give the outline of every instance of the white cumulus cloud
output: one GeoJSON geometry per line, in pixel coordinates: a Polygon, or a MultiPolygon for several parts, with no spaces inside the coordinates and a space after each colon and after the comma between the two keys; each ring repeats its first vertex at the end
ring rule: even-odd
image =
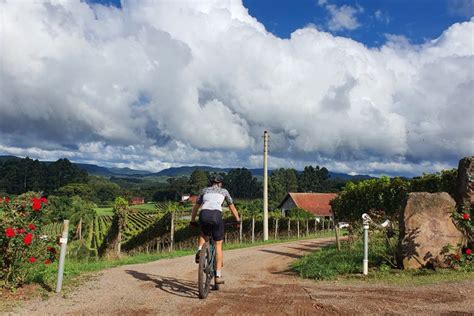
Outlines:
{"type": "MultiPolygon", "coordinates": [[[[270,131],[271,165],[282,166],[324,165],[335,171],[378,174],[384,172],[415,174],[451,165],[459,158],[474,153],[473,111],[474,53],[472,39],[474,20],[453,25],[438,38],[417,46],[411,45],[407,39],[389,35],[385,46],[371,49],[351,39],[333,36],[309,26],[295,31],[289,39],[281,39],[266,31],[263,25],[250,15],[241,1],[224,0],[204,1],[122,1],[122,9],[88,4],[79,0],[28,2],[1,1],[0,82],[0,152],[41,158],[66,157],[80,161],[155,170],[175,165],[208,164],[219,166],[257,166],[262,149],[262,130],[270,131]]],[[[362,8],[345,9],[334,7],[335,12],[352,12],[338,22],[341,28],[349,29],[357,25],[356,15],[362,8]]],[[[330,3],[319,1],[329,9],[330,3]]]]}

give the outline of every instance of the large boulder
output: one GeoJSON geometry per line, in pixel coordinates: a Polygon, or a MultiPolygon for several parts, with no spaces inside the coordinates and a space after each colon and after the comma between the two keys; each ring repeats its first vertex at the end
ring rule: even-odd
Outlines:
{"type": "Polygon", "coordinates": [[[463,242],[463,235],[454,224],[450,214],[456,209],[456,204],[449,194],[444,192],[436,193],[416,192],[418,193],[410,193],[404,211],[401,215],[400,222],[400,241],[398,251],[398,256],[399,264],[405,269],[415,269],[427,267],[445,267],[444,256],[442,253],[443,248],[449,244],[455,247],[463,242]]]}
{"type": "Polygon", "coordinates": [[[474,156],[469,157],[465,157],[459,161],[457,183],[457,189],[456,196],[458,207],[462,208],[466,206],[472,210],[474,206],[474,156]]]}

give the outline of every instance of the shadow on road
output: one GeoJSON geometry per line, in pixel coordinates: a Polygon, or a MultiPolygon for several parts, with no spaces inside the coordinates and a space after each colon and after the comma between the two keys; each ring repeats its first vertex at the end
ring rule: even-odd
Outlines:
{"type": "Polygon", "coordinates": [[[129,274],[135,278],[142,281],[154,282],[156,285],[156,287],[167,293],[183,297],[190,298],[198,299],[197,283],[192,281],[176,279],[177,278],[166,277],[153,274],[148,274],[133,270],[126,270],[125,272],[129,274]]]}
{"type": "Polygon", "coordinates": [[[275,254],[279,255],[286,256],[297,259],[302,257],[303,255],[291,253],[284,252],[272,250],[265,249],[261,249],[260,251],[268,253],[275,254]]]}

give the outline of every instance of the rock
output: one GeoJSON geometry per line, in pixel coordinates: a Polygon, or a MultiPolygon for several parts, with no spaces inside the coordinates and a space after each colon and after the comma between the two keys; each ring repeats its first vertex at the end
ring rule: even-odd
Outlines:
{"type": "Polygon", "coordinates": [[[474,156],[470,157],[466,157],[460,160],[458,166],[457,189],[457,196],[456,196],[459,209],[467,206],[472,211],[474,207],[474,156]]]}
{"type": "Polygon", "coordinates": [[[456,203],[447,192],[433,193],[418,192],[416,193],[410,193],[404,210],[401,215],[400,222],[400,241],[398,249],[398,256],[399,264],[405,269],[414,269],[426,267],[447,267],[442,252],[443,248],[449,244],[455,247],[463,243],[463,235],[454,224],[451,216],[456,207],[456,203]]]}

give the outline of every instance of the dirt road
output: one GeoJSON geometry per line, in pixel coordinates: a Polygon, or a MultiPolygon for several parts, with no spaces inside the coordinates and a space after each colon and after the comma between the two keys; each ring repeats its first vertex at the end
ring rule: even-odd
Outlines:
{"type": "Polygon", "coordinates": [[[224,272],[226,283],[219,291],[212,291],[206,300],[199,300],[196,286],[197,268],[192,256],[162,260],[145,264],[124,266],[103,271],[97,278],[84,284],[65,297],[55,296],[45,301],[30,301],[14,311],[15,314],[41,315],[50,314],[74,314],[78,315],[103,314],[140,315],[153,314],[180,315],[239,314],[285,314],[296,315],[361,314],[371,313],[380,314],[438,314],[453,313],[459,315],[474,312],[474,279],[455,284],[441,284],[418,287],[407,287],[360,285],[349,285],[336,282],[318,282],[300,279],[288,271],[288,264],[299,257],[332,242],[332,239],[318,239],[271,245],[229,251],[225,251],[224,272]]]}

